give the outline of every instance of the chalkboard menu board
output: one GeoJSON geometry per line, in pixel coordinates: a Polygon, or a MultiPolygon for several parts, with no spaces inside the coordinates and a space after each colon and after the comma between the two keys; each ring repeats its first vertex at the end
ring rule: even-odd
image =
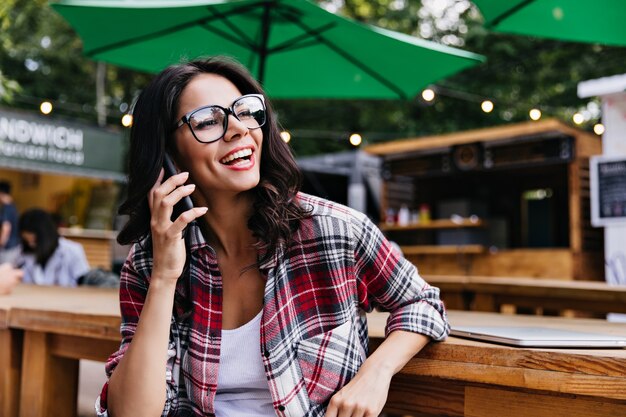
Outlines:
{"type": "Polygon", "coordinates": [[[595,226],[604,226],[608,224],[626,224],[626,156],[620,157],[605,157],[601,156],[592,158],[590,162],[591,184],[591,194],[592,224],[595,226]]]}

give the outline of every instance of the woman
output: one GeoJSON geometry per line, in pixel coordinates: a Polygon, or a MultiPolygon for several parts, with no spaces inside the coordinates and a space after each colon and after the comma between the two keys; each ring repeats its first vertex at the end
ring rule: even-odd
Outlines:
{"type": "Polygon", "coordinates": [[[37,208],[24,211],[19,220],[19,228],[22,241],[22,254],[16,263],[22,267],[24,273],[23,282],[32,284],[45,285],[54,285],[70,287],[77,286],[79,278],[89,271],[89,265],[83,247],[78,243],[70,241],[60,236],[53,218],[48,212],[37,208]]]}
{"type": "Polygon", "coordinates": [[[281,140],[275,116],[260,87],[242,67],[220,58],[172,66],[159,74],[141,94],[135,106],[131,142],[129,193],[120,210],[131,218],[119,236],[120,243],[136,242],[122,270],[120,293],[122,316],[122,346],[107,362],[108,380],[96,405],[99,415],[122,416],[376,416],[384,406],[391,377],[431,339],[445,339],[449,329],[437,289],[427,286],[410,263],[401,258],[364,215],[334,203],[299,193],[299,173],[288,146],[281,140]],[[364,312],[376,307],[391,311],[386,340],[367,360],[367,330],[364,312]],[[166,151],[181,172],[165,180],[161,169],[166,151]],[[172,217],[176,203],[191,195],[195,207],[172,217]]]}

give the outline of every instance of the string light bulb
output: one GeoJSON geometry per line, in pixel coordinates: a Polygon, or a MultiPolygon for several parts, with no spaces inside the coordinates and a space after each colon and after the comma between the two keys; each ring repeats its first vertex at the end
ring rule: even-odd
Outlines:
{"type": "Polygon", "coordinates": [[[53,109],[53,108],[52,104],[48,101],[45,101],[40,104],[40,110],[42,114],[47,115],[51,113],[53,109]]]}
{"type": "Polygon", "coordinates": [[[601,135],[605,132],[605,127],[602,123],[598,123],[594,125],[593,129],[596,134],[600,136],[601,135]]]}
{"type": "Polygon", "coordinates": [[[350,137],[349,140],[352,145],[356,147],[357,146],[358,146],[362,143],[362,139],[361,135],[357,133],[353,133],[350,137]]]}
{"type": "Polygon", "coordinates": [[[280,134],[281,139],[286,143],[289,143],[291,139],[291,134],[287,131],[281,131],[280,134]]]}
{"type": "Polygon", "coordinates": [[[529,111],[529,116],[532,120],[536,121],[540,119],[542,115],[541,111],[538,109],[534,108],[529,111]]]}
{"type": "Polygon", "coordinates": [[[429,102],[433,101],[435,97],[435,93],[433,89],[428,88],[424,90],[423,90],[421,94],[422,98],[427,102],[429,102]]]}
{"type": "Polygon", "coordinates": [[[576,125],[579,125],[583,123],[584,121],[584,116],[580,113],[576,112],[572,117],[573,121],[576,125]]]}
{"type": "Polygon", "coordinates": [[[488,100],[484,100],[481,104],[481,108],[485,113],[489,113],[494,109],[494,105],[492,101],[488,100]]]}
{"type": "Polygon", "coordinates": [[[124,114],[122,118],[121,117],[121,122],[124,127],[128,127],[132,126],[133,122],[133,116],[130,114],[124,114]]]}

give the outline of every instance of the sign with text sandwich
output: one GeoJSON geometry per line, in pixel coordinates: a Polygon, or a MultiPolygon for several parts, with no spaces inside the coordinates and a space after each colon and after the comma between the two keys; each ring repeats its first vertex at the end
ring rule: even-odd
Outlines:
{"type": "Polygon", "coordinates": [[[80,123],[20,111],[0,109],[0,167],[11,168],[21,170],[110,179],[121,181],[125,180],[124,166],[125,166],[126,139],[124,133],[112,131],[80,123]]]}

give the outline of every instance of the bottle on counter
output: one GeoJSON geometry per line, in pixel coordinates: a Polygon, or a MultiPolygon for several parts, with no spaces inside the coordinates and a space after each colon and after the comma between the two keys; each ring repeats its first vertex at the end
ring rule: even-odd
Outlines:
{"type": "Polygon", "coordinates": [[[431,214],[429,205],[425,203],[420,205],[420,215],[419,217],[420,223],[426,223],[430,222],[431,218],[431,214]]]}
{"type": "Polygon", "coordinates": [[[406,204],[402,204],[400,209],[398,213],[398,225],[401,226],[408,226],[410,222],[410,212],[406,204]]]}

